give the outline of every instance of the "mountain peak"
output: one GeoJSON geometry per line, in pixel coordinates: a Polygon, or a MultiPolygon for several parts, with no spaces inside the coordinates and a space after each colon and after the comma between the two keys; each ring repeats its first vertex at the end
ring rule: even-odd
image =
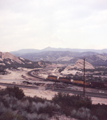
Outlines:
{"type": "Polygon", "coordinates": [[[51,47],[47,47],[42,50],[43,51],[51,51],[52,49],[52,51],[56,49],[51,47]]]}

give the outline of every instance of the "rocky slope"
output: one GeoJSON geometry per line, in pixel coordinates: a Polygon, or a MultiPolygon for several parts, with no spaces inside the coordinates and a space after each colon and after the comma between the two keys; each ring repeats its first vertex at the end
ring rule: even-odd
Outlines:
{"type": "MultiPolygon", "coordinates": [[[[78,59],[80,60],[77,60],[74,66],[74,68],[79,69],[83,69],[84,67],[84,60],[82,59],[78,59]]],[[[93,65],[86,61],[85,62],[85,69],[95,69],[93,65]]]]}
{"type": "Polygon", "coordinates": [[[10,67],[14,68],[21,67],[32,68],[41,67],[45,67],[46,66],[46,62],[41,61],[39,62],[33,62],[29,60],[21,58],[22,57],[17,57],[13,55],[8,52],[2,53],[1,51],[0,54],[0,67],[3,68],[10,68],[10,67]]]}
{"type": "Polygon", "coordinates": [[[5,63],[10,64],[16,62],[20,64],[24,64],[19,58],[7,52],[4,53],[0,52],[0,61],[4,61],[5,62],[4,65],[5,63]]]}

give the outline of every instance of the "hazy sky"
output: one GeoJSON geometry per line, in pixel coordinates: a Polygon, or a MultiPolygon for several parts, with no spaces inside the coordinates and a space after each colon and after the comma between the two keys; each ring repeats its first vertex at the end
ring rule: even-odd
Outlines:
{"type": "Polygon", "coordinates": [[[59,48],[59,47],[64,48],[73,48],[96,49],[100,49],[107,48],[107,0],[0,0],[0,51],[12,51],[22,49],[31,48],[38,49],[42,49],[49,46],[59,48]]]}

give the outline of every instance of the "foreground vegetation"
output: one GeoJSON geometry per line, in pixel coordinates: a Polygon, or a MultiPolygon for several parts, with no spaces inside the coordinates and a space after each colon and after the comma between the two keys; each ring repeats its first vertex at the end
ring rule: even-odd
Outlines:
{"type": "MultiPolygon", "coordinates": [[[[58,116],[63,115],[70,116],[70,118],[76,118],[79,120],[107,120],[107,105],[103,105],[97,104],[99,105],[93,105],[90,98],[86,97],[86,98],[81,97],[83,96],[71,96],[67,94],[57,93],[59,94],[55,95],[51,101],[41,98],[34,96],[36,97],[29,97],[24,95],[23,90],[22,90],[17,87],[9,88],[8,86],[6,89],[0,90],[0,120],[51,120],[51,118],[57,114],[58,116]]],[[[56,120],[59,120],[57,117],[56,120]]]]}

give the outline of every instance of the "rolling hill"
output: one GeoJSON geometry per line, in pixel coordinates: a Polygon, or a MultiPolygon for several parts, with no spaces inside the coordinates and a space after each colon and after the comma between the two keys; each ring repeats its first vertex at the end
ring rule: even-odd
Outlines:
{"type": "Polygon", "coordinates": [[[14,68],[21,67],[32,68],[45,67],[46,63],[47,62],[41,61],[37,62],[33,62],[29,60],[25,59],[21,57],[17,57],[17,56],[10,54],[12,53],[7,52],[3,53],[4,52],[0,52],[0,68],[14,68]]]}
{"type": "Polygon", "coordinates": [[[102,66],[107,66],[107,49],[98,50],[92,49],[78,49],[62,48],[54,48],[48,47],[46,48],[41,50],[33,49],[25,49],[13,52],[10,52],[13,54],[18,57],[23,57],[21,58],[27,59],[31,61],[39,61],[43,60],[44,61],[48,61],[58,63],[76,64],[74,63],[79,59],[81,59],[86,58],[87,62],[88,62],[95,66],[100,65],[100,66],[104,65],[102,66]]]}

